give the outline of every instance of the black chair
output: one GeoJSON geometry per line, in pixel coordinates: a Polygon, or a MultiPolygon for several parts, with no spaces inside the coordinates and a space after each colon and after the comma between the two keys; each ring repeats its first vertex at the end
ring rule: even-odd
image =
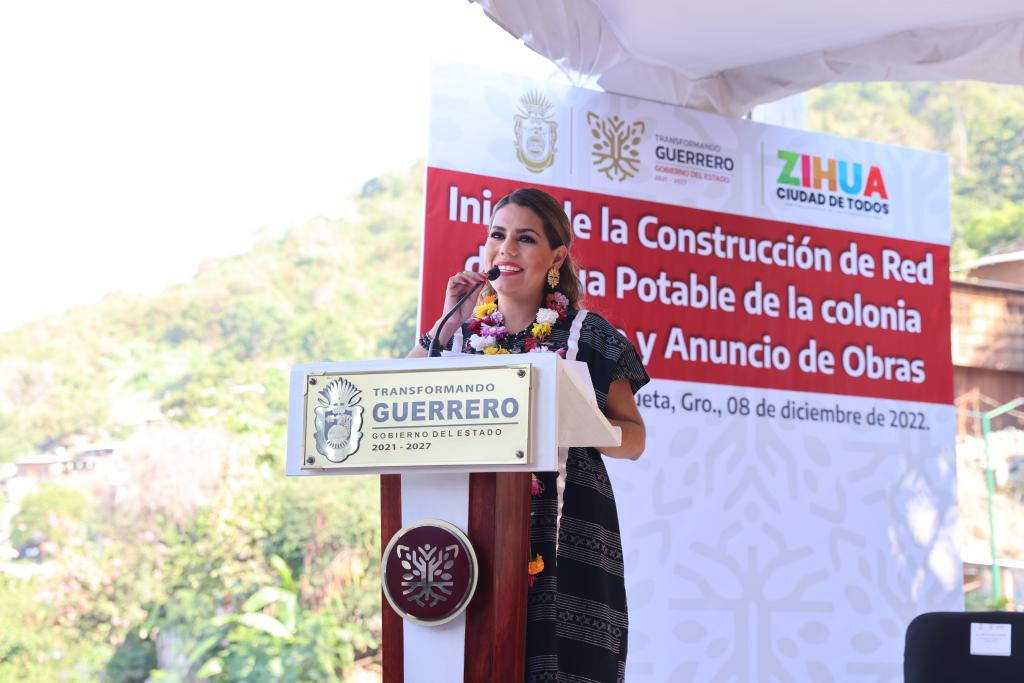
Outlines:
{"type": "Polygon", "coordinates": [[[907,626],[904,659],[904,683],[1024,683],[1024,613],[1008,612],[936,612],[919,615],[907,626]],[[972,624],[1010,624],[1010,656],[971,654],[972,624]]]}

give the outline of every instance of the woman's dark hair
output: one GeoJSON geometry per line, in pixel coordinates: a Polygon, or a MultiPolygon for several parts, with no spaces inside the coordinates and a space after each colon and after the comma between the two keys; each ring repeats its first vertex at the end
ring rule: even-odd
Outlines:
{"type": "MultiPolygon", "coordinates": [[[[557,290],[562,292],[568,299],[570,307],[578,309],[582,296],[576,265],[571,254],[572,233],[568,218],[563,208],[553,196],[539,189],[526,187],[517,189],[501,198],[494,206],[491,214],[492,219],[499,209],[510,203],[527,208],[534,212],[541,220],[550,248],[554,249],[563,245],[567,247],[567,254],[559,270],[560,281],[557,290]]],[[[495,294],[488,282],[480,296],[495,294]]]]}

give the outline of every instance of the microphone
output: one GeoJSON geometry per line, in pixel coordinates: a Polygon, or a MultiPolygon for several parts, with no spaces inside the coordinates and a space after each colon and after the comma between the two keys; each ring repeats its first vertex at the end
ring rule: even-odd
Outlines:
{"type": "MultiPolygon", "coordinates": [[[[463,304],[468,298],[476,292],[478,288],[482,286],[482,281],[474,286],[462,296],[452,308],[445,314],[437,328],[437,332],[431,342],[428,352],[428,357],[434,357],[442,355],[439,343],[439,337],[446,323],[449,319],[463,304]]],[[[496,266],[494,266],[487,271],[488,281],[495,281],[500,275],[500,269],[496,266]]]]}

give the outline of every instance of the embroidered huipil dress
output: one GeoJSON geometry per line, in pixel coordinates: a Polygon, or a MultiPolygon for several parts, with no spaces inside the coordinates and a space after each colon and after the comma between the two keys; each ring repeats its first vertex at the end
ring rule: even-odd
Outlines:
{"type": "MultiPolygon", "coordinates": [[[[618,683],[624,680],[628,624],[622,550],[614,494],[602,457],[594,448],[571,448],[560,457],[560,472],[536,473],[542,489],[532,500],[530,533],[531,557],[541,553],[545,565],[528,592],[526,683],[618,683]]],[[[633,345],[600,315],[582,310],[570,312],[566,319],[558,323],[543,344],[553,351],[565,348],[565,358],[586,362],[599,406],[603,409],[611,382],[627,378],[634,393],[650,380],[633,345]]],[[[475,354],[468,342],[471,333],[465,324],[449,343],[449,347],[475,354]]],[[[522,352],[525,333],[503,339],[501,345],[513,352],[522,352]]]]}

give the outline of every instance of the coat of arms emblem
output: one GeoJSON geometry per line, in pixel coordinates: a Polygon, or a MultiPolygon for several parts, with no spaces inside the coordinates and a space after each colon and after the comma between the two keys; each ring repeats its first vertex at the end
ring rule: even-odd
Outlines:
{"type": "Polygon", "coordinates": [[[550,116],[553,105],[539,91],[532,91],[523,96],[520,101],[520,112],[514,116],[515,145],[518,159],[530,172],[539,173],[553,164],[556,152],[557,124],[550,116]]]}
{"type": "Polygon", "coordinates": [[[361,392],[348,380],[340,378],[331,382],[320,391],[318,397],[318,405],[314,410],[315,439],[317,451],[331,462],[338,463],[343,462],[358,449],[361,432],[363,407],[358,405],[361,392]]]}

